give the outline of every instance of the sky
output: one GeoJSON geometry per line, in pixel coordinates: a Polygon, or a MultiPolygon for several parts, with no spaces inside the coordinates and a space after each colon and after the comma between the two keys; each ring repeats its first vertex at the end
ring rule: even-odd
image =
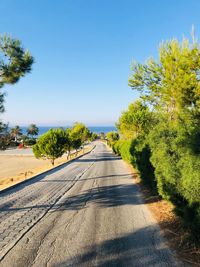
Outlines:
{"type": "Polygon", "coordinates": [[[197,37],[200,30],[200,18],[199,14],[200,0],[145,0],[41,0],[0,0],[0,34],[5,33],[21,40],[23,46],[31,52],[35,60],[31,73],[20,79],[17,84],[10,86],[6,85],[3,89],[6,93],[5,113],[0,115],[0,119],[13,125],[25,126],[34,123],[41,126],[59,126],[70,125],[76,121],[80,121],[89,126],[106,126],[114,125],[123,110],[127,108],[129,104],[140,96],[128,86],[128,78],[131,73],[130,68],[132,60],[142,63],[150,57],[158,58],[158,47],[161,42],[174,38],[181,40],[183,36],[190,37],[191,28],[194,23],[197,37]]]}

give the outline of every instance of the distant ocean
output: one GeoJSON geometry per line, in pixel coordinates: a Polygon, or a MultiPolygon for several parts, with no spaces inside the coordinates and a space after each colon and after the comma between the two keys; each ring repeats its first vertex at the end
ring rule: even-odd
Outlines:
{"type": "MultiPolygon", "coordinates": [[[[102,132],[105,133],[112,131],[116,131],[116,127],[112,126],[88,126],[89,130],[98,134],[102,132]]],[[[64,129],[68,127],[66,126],[55,126],[57,127],[53,126],[48,126],[42,127],[44,126],[38,126],[39,130],[39,135],[41,135],[48,131],[49,129],[60,128],[60,127],[65,128],[64,129]]],[[[22,129],[24,135],[25,134],[26,134],[27,127],[19,127],[22,129]]]]}

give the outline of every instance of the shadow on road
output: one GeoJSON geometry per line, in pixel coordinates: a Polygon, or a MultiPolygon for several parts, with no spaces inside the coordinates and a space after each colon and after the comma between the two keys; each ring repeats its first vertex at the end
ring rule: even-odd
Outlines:
{"type": "Polygon", "coordinates": [[[154,225],[136,231],[132,233],[125,234],[122,236],[112,239],[107,240],[89,247],[84,247],[84,254],[77,254],[65,261],[52,266],[55,267],[79,266],[81,267],[85,266],[90,267],[128,267],[141,266],[145,267],[154,266],[176,266],[170,251],[165,245],[162,239],[158,235],[159,231],[158,226],[154,225]]]}
{"type": "MultiPolygon", "coordinates": [[[[120,184],[118,185],[113,185],[97,187],[92,188],[88,190],[84,191],[80,194],[68,197],[64,203],[60,204],[55,204],[52,209],[57,210],[79,210],[85,207],[86,204],[95,203],[98,207],[102,207],[104,208],[120,206],[125,205],[138,205],[142,204],[141,198],[139,196],[139,192],[137,184],[124,185],[126,184],[120,184]]],[[[25,206],[12,207],[6,206],[0,207],[0,212],[9,212],[21,210],[34,209],[47,209],[52,206],[46,204],[42,205],[35,205],[31,206],[31,205],[24,207],[25,206]]]]}
{"type": "Polygon", "coordinates": [[[101,161],[108,161],[119,160],[122,158],[118,156],[110,156],[110,153],[108,156],[96,157],[97,158],[83,159],[78,159],[77,162],[86,162],[101,161]]]}
{"type": "Polygon", "coordinates": [[[125,205],[130,205],[141,204],[139,196],[139,192],[137,186],[138,185],[133,184],[129,185],[121,184],[117,185],[113,185],[97,187],[92,188],[80,194],[72,196],[68,198],[66,203],[61,206],[60,209],[67,209],[78,210],[82,208],[87,204],[94,203],[98,205],[100,207],[106,208],[107,207],[113,207],[125,205]]]}
{"type": "MultiPolygon", "coordinates": [[[[64,163],[60,166],[55,167],[54,169],[45,171],[45,173],[39,174],[35,176],[35,177],[24,181],[11,187],[12,188],[3,189],[5,190],[0,191],[0,196],[3,197],[13,193],[13,192],[16,193],[21,190],[28,186],[38,182],[52,182],[50,181],[44,180],[47,175],[51,175],[62,169],[75,162],[78,163],[91,162],[98,161],[102,161],[111,160],[109,161],[115,160],[119,160],[122,158],[115,156],[110,156],[113,154],[109,153],[105,153],[104,152],[105,156],[98,157],[98,156],[94,158],[85,159],[81,157],[77,159],[74,159],[71,161],[64,163]]],[[[72,181],[70,180],[63,180],[62,182],[68,181],[72,181]]],[[[56,180],[55,181],[59,182],[62,180],[56,180]]]]}
{"type": "MultiPolygon", "coordinates": [[[[131,177],[134,175],[130,174],[120,174],[122,175],[117,174],[116,175],[112,175],[100,176],[92,177],[84,178],[76,181],[79,182],[83,182],[88,180],[103,179],[109,179],[121,177],[121,178],[124,177],[129,178],[127,177],[131,177]]],[[[74,179],[64,179],[60,180],[43,180],[39,182],[44,183],[52,183],[56,182],[55,183],[59,182],[64,183],[67,181],[74,181],[74,179]]]]}

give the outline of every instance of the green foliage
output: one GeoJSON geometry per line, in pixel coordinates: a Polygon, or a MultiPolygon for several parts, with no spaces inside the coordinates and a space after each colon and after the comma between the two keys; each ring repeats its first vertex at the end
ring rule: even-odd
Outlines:
{"type": "Polygon", "coordinates": [[[82,123],[78,122],[76,122],[71,129],[70,134],[73,140],[78,140],[78,139],[82,140],[79,142],[81,142],[80,146],[87,140],[88,140],[90,136],[90,132],[88,128],[82,123]]]}
{"type": "MultiPolygon", "coordinates": [[[[14,84],[19,81],[20,77],[26,76],[25,75],[25,74],[31,71],[31,67],[33,63],[33,58],[27,50],[26,52],[22,46],[20,41],[16,39],[13,39],[5,35],[0,37],[0,51],[1,55],[0,66],[0,88],[1,88],[6,84],[14,84]]],[[[0,112],[4,111],[3,101],[4,103],[4,95],[1,91],[0,94],[0,112]]]]}
{"type": "Polygon", "coordinates": [[[39,137],[38,141],[37,142],[33,147],[33,151],[36,158],[46,158],[51,160],[52,165],[54,165],[55,158],[56,159],[60,157],[64,154],[65,150],[65,145],[68,140],[67,139],[66,131],[65,131],[62,129],[50,129],[48,132],[39,137]]]}
{"type": "Polygon", "coordinates": [[[156,183],[155,178],[154,172],[154,168],[150,160],[151,156],[151,151],[147,142],[146,141],[144,136],[140,136],[132,140],[123,140],[121,139],[114,143],[112,146],[114,153],[115,153],[121,156],[124,160],[133,165],[134,168],[138,171],[143,182],[150,187],[153,193],[157,193],[156,183]]]}
{"type": "Polygon", "coordinates": [[[36,139],[34,138],[26,138],[23,143],[25,146],[32,146],[36,144],[36,139]]]}
{"type": "MultiPolygon", "coordinates": [[[[160,48],[158,61],[151,59],[144,64],[133,63],[132,70],[132,74],[129,80],[129,85],[135,90],[139,91],[142,99],[150,106],[153,111],[154,122],[153,127],[148,119],[147,124],[148,131],[143,130],[145,128],[142,124],[143,133],[138,135],[131,134],[134,139],[132,146],[133,163],[140,171],[142,177],[145,172],[144,180],[148,180],[146,174],[154,171],[154,175],[149,175],[150,181],[156,181],[158,192],[162,197],[169,200],[175,204],[176,211],[183,219],[185,224],[194,232],[196,237],[200,237],[200,152],[200,75],[199,71],[200,67],[200,49],[199,45],[195,43],[191,44],[186,40],[181,43],[176,40],[174,40],[161,44],[160,48]]],[[[124,137],[131,138],[130,129],[134,130],[134,125],[130,128],[129,120],[124,120],[124,137]]]]}
{"type": "Polygon", "coordinates": [[[117,127],[122,138],[125,139],[132,139],[142,134],[146,131],[149,126],[149,123],[151,119],[151,114],[149,111],[148,107],[138,100],[133,103],[130,104],[127,111],[122,112],[122,113],[117,124],[117,127]]]}
{"type": "Polygon", "coordinates": [[[91,141],[95,141],[98,137],[99,136],[95,133],[92,133],[90,137],[90,138],[91,141]]]}
{"type": "Polygon", "coordinates": [[[71,149],[75,149],[77,151],[84,143],[85,142],[90,139],[91,135],[91,134],[88,128],[82,123],[76,122],[72,127],[72,128],[67,130],[68,134],[68,139],[69,141],[67,145],[68,149],[67,148],[69,155],[71,149]]]}
{"type": "Polygon", "coordinates": [[[10,140],[10,136],[8,128],[8,124],[3,124],[5,123],[0,122],[0,150],[4,150],[9,146],[10,140]]]}
{"type": "Polygon", "coordinates": [[[4,98],[5,94],[1,92],[0,93],[0,113],[3,113],[5,111],[4,104],[4,98]]]}
{"type": "Polygon", "coordinates": [[[33,136],[31,137],[38,135],[39,130],[37,126],[35,124],[31,124],[28,128],[27,130],[27,134],[33,136]]]}
{"type": "Polygon", "coordinates": [[[140,177],[142,181],[145,185],[149,186],[151,190],[153,193],[157,193],[157,186],[155,178],[154,170],[155,170],[151,162],[151,150],[149,146],[148,142],[145,137],[146,136],[138,136],[138,137],[132,140],[130,151],[131,154],[133,159],[132,162],[131,162],[135,169],[137,169],[140,175],[140,177]]]}
{"type": "Polygon", "coordinates": [[[119,134],[117,132],[113,131],[110,132],[109,131],[106,135],[107,140],[109,145],[112,146],[113,146],[114,143],[119,140],[119,134]]]}
{"type": "Polygon", "coordinates": [[[22,130],[18,125],[13,128],[11,128],[10,133],[10,135],[16,139],[16,142],[20,135],[21,137],[22,134],[22,130]]]}
{"type": "Polygon", "coordinates": [[[132,163],[133,159],[133,157],[131,153],[130,154],[131,146],[132,141],[130,140],[118,140],[113,146],[113,150],[116,154],[120,155],[123,159],[129,163],[132,163]]]}

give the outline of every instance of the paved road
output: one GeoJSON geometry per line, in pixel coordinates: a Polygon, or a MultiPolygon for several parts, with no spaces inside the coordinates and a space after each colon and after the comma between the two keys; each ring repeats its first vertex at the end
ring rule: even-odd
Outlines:
{"type": "Polygon", "coordinates": [[[114,266],[118,267],[141,266],[186,266],[177,262],[161,236],[160,229],[143,203],[138,188],[134,183],[130,172],[124,162],[109,151],[104,144],[97,142],[96,148],[89,154],[67,165],[49,173],[16,188],[1,194],[0,207],[0,267],[39,267],[48,266],[53,267],[70,266],[79,267],[86,266],[105,267],[114,266]]]}

